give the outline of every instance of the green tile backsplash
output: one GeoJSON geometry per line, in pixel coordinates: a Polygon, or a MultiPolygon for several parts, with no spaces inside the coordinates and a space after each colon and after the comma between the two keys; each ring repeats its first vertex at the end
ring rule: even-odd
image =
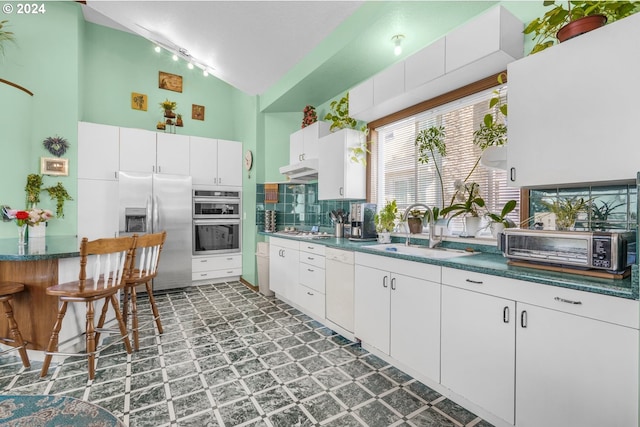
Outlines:
{"type": "Polygon", "coordinates": [[[316,225],[327,231],[331,231],[333,226],[329,215],[329,211],[341,209],[347,213],[351,203],[362,202],[365,200],[324,200],[320,201],[317,199],[318,187],[317,183],[309,184],[278,184],[278,203],[265,203],[264,192],[264,184],[257,184],[256,193],[256,224],[259,230],[264,229],[264,210],[276,210],[276,226],[278,230],[288,227],[295,227],[301,229],[307,229],[316,225]]]}

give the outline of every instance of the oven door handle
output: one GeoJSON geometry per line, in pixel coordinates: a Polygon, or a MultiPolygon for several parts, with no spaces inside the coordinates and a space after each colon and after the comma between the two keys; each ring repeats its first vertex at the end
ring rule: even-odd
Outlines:
{"type": "Polygon", "coordinates": [[[238,225],[240,224],[240,220],[238,219],[194,219],[193,222],[194,225],[238,225]]]}
{"type": "Polygon", "coordinates": [[[225,198],[218,198],[196,197],[192,199],[194,203],[222,203],[227,204],[240,203],[240,198],[233,197],[225,198]]]}

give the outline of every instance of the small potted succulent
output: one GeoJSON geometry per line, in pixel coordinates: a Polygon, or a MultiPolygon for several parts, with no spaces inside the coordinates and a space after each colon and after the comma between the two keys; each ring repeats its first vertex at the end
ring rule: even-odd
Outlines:
{"type": "Polygon", "coordinates": [[[488,212],[485,214],[489,221],[489,227],[493,237],[495,238],[506,228],[512,228],[517,225],[510,219],[506,216],[515,209],[517,203],[516,200],[510,200],[506,202],[499,214],[488,212]]]}
{"type": "Polygon", "coordinates": [[[425,213],[419,209],[415,209],[410,211],[407,220],[407,224],[409,228],[409,232],[412,234],[418,234],[422,233],[423,225],[423,220],[425,213]]]}
{"type": "Polygon", "coordinates": [[[176,116],[174,112],[173,112],[177,107],[177,103],[174,101],[170,101],[167,99],[159,104],[164,111],[164,116],[167,118],[175,118],[176,116]]]}
{"type": "Polygon", "coordinates": [[[398,214],[397,204],[395,200],[393,200],[386,203],[379,213],[374,214],[374,220],[378,234],[378,243],[391,243],[391,232],[395,229],[395,224],[398,214]]]}
{"type": "Polygon", "coordinates": [[[177,114],[176,122],[176,126],[181,127],[183,127],[183,123],[182,114],[177,114]]]}

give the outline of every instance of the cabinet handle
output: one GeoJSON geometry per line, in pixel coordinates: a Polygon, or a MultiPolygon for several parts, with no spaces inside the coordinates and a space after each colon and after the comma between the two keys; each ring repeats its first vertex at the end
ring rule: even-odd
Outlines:
{"type": "Polygon", "coordinates": [[[477,281],[469,279],[466,279],[466,282],[476,284],[483,284],[483,281],[477,281]]]}
{"type": "Polygon", "coordinates": [[[580,301],[575,301],[566,299],[559,297],[554,297],[555,301],[576,305],[580,305],[583,303],[580,301]]]}
{"type": "Polygon", "coordinates": [[[114,171],[114,178],[117,179],[118,179],[118,171],[114,171]]]}
{"type": "Polygon", "coordinates": [[[203,259],[199,261],[202,263],[205,263],[209,261],[207,259],[203,259]]]}
{"type": "Polygon", "coordinates": [[[234,272],[231,270],[226,272],[228,273],[226,274],[230,274],[234,272]]]}
{"type": "Polygon", "coordinates": [[[339,193],[341,196],[344,195],[344,188],[342,187],[340,187],[339,193]]]}
{"type": "Polygon", "coordinates": [[[152,165],[152,172],[155,172],[155,167],[156,166],[152,165]]]}
{"type": "Polygon", "coordinates": [[[158,173],[161,173],[161,167],[162,166],[158,165],[158,173]]]}
{"type": "Polygon", "coordinates": [[[307,249],[313,250],[315,248],[312,246],[307,246],[307,249]]]}
{"type": "Polygon", "coordinates": [[[234,259],[232,258],[227,258],[228,261],[232,261],[234,259]]]}
{"type": "Polygon", "coordinates": [[[510,314],[508,305],[503,308],[503,322],[505,323],[509,323],[510,319],[510,314]]]}
{"type": "Polygon", "coordinates": [[[383,287],[386,288],[388,287],[387,282],[388,277],[386,276],[384,276],[383,279],[383,287]]]}
{"type": "Polygon", "coordinates": [[[205,277],[209,274],[207,273],[201,273],[200,275],[201,277],[205,277]]]}
{"type": "Polygon", "coordinates": [[[394,278],[391,279],[391,288],[392,290],[396,290],[396,284],[395,286],[396,280],[395,276],[394,278]]]}
{"type": "Polygon", "coordinates": [[[308,268],[307,270],[310,272],[314,272],[315,270],[308,268]]]}
{"type": "Polygon", "coordinates": [[[310,292],[307,292],[308,295],[313,296],[314,294],[310,292]]]}
{"type": "Polygon", "coordinates": [[[218,184],[222,184],[222,179],[220,176],[218,179],[218,184]]]}
{"type": "Polygon", "coordinates": [[[516,169],[515,167],[511,167],[510,170],[510,181],[515,182],[516,180],[516,169]]]}
{"type": "Polygon", "coordinates": [[[523,310],[521,314],[521,327],[523,328],[527,328],[527,311],[525,310],[523,310]]]}
{"type": "Polygon", "coordinates": [[[314,260],[314,258],[312,257],[307,257],[308,260],[314,260]]]}

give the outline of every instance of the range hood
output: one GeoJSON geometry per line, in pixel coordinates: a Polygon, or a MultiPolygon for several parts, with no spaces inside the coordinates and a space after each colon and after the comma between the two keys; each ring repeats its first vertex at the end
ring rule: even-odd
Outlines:
{"type": "Polygon", "coordinates": [[[279,170],[280,173],[287,176],[290,182],[299,183],[304,183],[316,180],[318,179],[318,170],[319,162],[317,158],[315,159],[302,160],[301,162],[281,167],[279,170]]]}

